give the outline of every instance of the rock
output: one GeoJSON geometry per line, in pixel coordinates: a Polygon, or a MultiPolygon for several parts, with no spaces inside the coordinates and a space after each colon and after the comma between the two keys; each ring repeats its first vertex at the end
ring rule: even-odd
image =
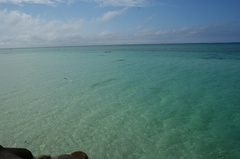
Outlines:
{"type": "Polygon", "coordinates": [[[81,151],[77,151],[75,153],[74,151],[71,155],[75,158],[73,159],[88,159],[88,158],[87,154],[81,151]]]}
{"type": "Polygon", "coordinates": [[[49,155],[42,155],[36,158],[37,159],[51,159],[53,158],[49,155]]]}
{"type": "Polygon", "coordinates": [[[34,158],[31,152],[28,150],[24,148],[5,148],[0,145],[0,159],[32,159],[34,158]]]}
{"type": "Polygon", "coordinates": [[[76,159],[74,158],[70,155],[64,154],[57,157],[52,158],[54,159],[76,159]]]}
{"type": "MultiPolygon", "coordinates": [[[[34,159],[34,158],[31,152],[28,150],[24,148],[4,148],[4,147],[0,145],[0,159],[34,159]]],[[[42,155],[36,158],[37,159],[88,159],[88,158],[87,154],[81,151],[76,151],[69,155],[70,154],[63,154],[53,158],[49,155],[42,155]]]]}
{"type": "Polygon", "coordinates": [[[81,151],[75,151],[77,152],[73,152],[71,155],[65,154],[63,154],[52,158],[50,155],[43,155],[35,159],[88,159],[88,158],[87,154],[81,151]]]}

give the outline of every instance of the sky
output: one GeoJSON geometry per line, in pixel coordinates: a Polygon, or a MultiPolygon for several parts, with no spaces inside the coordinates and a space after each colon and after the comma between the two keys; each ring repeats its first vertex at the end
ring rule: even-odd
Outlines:
{"type": "Polygon", "coordinates": [[[145,44],[178,43],[194,43],[227,42],[240,42],[240,0],[0,0],[0,48],[33,47],[77,46],[86,45],[102,45],[125,44],[145,44]]]}

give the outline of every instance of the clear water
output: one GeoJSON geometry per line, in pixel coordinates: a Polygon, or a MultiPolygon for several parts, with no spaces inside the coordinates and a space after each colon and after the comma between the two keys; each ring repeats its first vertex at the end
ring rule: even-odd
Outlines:
{"type": "Polygon", "coordinates": [[[7,147],[25,147],[32,151],[35,156],[46,154],[56,155],[81,150],[87,153],[91,159],[179,159],[233,159],[240,158],[240,44],[183,44],[181,45],[149,45],[105,46],[25,49],[0,50],[0,144],[7,147]]]}

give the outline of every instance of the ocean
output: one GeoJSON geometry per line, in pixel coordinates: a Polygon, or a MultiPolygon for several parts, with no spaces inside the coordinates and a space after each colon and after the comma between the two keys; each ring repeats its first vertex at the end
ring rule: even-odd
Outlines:
{"type": "Polygon", "coordinates": [[[86,152],[90,159],[218,159],[235,159],[240,158],[240,43],[235,43],[220,44],[178,44],[144,45],[94,46],[70,47],[42,48],[10,49],[0,49],[0,145],[7,147],[23,147],[29,149],[35,157],[46,153],[54,156],[73,152],[79,150],[86,152]]]}

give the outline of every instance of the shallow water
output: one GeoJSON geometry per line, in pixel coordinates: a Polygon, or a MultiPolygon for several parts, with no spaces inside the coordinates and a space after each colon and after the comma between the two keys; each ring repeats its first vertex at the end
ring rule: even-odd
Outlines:
{"type": "Polygon", "coordinates": [[[90,158],[102,159],[113,158],[119,159],[123,158],[136,159],[152,158],[173,159],[179,158],[186,159],[201,159],[205,158],[220,159],[226,158],[233,159],[240,158],[240,44],[184,44],[180,45],[141,45],[74,47],[56,48],[45,48],[0,50],[0,122],[0,142],[3,146],[14,147],[25,147],[32,151],[35,156],[46,154],[56,155],[81,150],[87,153],[90,158]]]}

